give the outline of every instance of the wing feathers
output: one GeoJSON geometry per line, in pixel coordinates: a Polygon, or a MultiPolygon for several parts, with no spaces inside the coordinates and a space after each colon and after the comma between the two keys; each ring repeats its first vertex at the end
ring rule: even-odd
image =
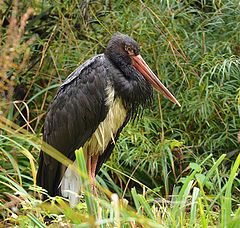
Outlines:
{"type": "MultiPolygon", "coordinates": [[[[67,157],[75,161],[74,151],[85,144],[89,137],[93,134],[100,123],[106,116],[108,111],[108,108],[105,103],[106,93],[105,89],[107,84],[107,77],[105,67],[103,63],[104,59],[103,55],[98,55],[85,63],[75,70],[66,80],[61,86],[48,110],[45,121],[43,140],[61,152],[67,157]]],[[[37,177],[37,184],[48,190],[50,195],[57,195],[60,181],[62,177],[61,170],[62,165],[45,153],[41,152],[39,164],[39,169],[37,177]]]]}

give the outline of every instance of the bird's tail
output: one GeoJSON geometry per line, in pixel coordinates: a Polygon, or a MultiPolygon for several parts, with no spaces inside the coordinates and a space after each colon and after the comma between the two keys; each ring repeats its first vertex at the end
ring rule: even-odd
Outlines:
{"type": "Polygon", "coordinates": [[[69,200],[70,205],[74,207],[75,206],[78,204],[81,196],[82,184],[80,176],[78,172],[70,167],[68,167],[65,171],[59,186],[60,188],[61,195],[69,200]]]}
{"type": "MultiPolygon", "coordinates": [[[[60,182],[59,177],[60,179],[59,163],[54,159],[50,158],[52,161],[52,163],[56,162],[58,164],[52,165],[46,164],[44,161],[44,156],[48,156],[49,155],[44,155],[44,152],[42,151],[40,152],[39,161],[39,167],[37,173],[36,181],[37,185],[47,190],[47,194],[50,196],[54,196],[59,195],[59,184],[60,182]],[[55,168],[50,168],[53,167],[55,168]]],[[[44,194],[43,193],[42,199],[44,200],[48,197],[44,194]]]]}
{"type": "MultiPolygon", "coordinates": [[[[55,196],[60,195],[68,199],[71,206],[76,206],[79,201],[81,185],[82,185],[79,175],[75,170],[72,170],[69,166],[64,172],[63,176],[61,175],[62,171],[62,165],[56,160],[46,154],[41,150],[39,158],[39,166],[37,174],[37,185],[47,190],[47,194],[50,196],[55,196]]],[[[41,199],[46,200],[48,195],[42,194],[41,199]]]]}

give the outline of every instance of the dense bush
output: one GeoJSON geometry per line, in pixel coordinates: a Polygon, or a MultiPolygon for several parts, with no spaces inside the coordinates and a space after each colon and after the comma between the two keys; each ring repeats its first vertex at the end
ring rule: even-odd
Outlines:
{"type": "MultiPolygon", "coordinates": [[[[193,225],[195,220],[202,225],[232,224],[239,219],[239,175],[238,177],[240,132],[240,7],[238,1],[125,1],[22,1],[0,1],[0,86],[1,96],[0,109],[1,113],[0,158],[0,208],[5,208],[2,214],[4,224],[8,221],[23,224],[22,218],[30,211],[29,222],[42,226],[44,213],[31,207],[40,202],[30,195],[22,196],[31,206],[29,210],[21,197],[11,195],[16,191],[26,194],[35,181],[36,166],[40,145],[41,132],[45,113],[59,85],[76,67],[93,55],[102,52],[112,34],[118,31],[130,35],[141,44],[141,54],[161,80],[173,93],[181,103],[181,109],[172,104],[160,94],[156,93],[151,107],[143,111],[142,115],[126,127],[122,133],[110,161],[103,168],[98,178],[100,183],[118,193],[119,197],[126,197],[132,206],[137,207],[138,213],[121,208],[121,218],[135,222],[148,226],[167,225],[193,225]],[[183,202],[170,207],[162,198],[158,206],[151,206],[161,197],[171,201],[170,195],[177,195],[179,201],[183,202]],[[8,218],[15,213],[8,201],[23,205],[18,219],[8,218]],[[145,212],[138,211],[138,206],[144,208],[145,212]],[[180,207],[182,212],[181,216],[176,213],[180,207]],[[187,205],[192,201],[192,206],[187,205]],[[213,199],[207,196],[212,195],[213,199]]],[[[86,217],[75,220],[75,212],[71,208],[72,216],[63,212],[72,223],[89,222],[86,217]]],[[[110,219],[109,224],[116,218],[107,213],[113,209],[110,203],[101,217],[110,219]]],[[[85,210],[82,205],[78,210],[85,210]]],[[[62,201],[57,202],[63,206],[62,201]]]]}

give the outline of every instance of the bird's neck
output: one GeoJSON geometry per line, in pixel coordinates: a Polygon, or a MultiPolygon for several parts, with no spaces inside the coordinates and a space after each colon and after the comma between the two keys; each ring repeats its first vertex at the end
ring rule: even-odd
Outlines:
{"type": "Polygon", "coordinates": [[[153,94],[153,89],[149,82],[147,82],[143,76],[137,71],[135,67],[130,64],[126,64],[124,60],[119,59],[117,64],[110,60],[110,65],[109,63],[111,69],[109,70],[110,76],[115,93],[115,97],[120,97],[123,101],[126,108],[129,109],[139,110],[147,105],[151,102],[153,94]]]}

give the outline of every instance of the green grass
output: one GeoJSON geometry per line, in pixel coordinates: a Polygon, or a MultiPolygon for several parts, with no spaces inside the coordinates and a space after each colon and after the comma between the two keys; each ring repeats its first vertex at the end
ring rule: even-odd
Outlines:
{"type": "MultiPolygon", "coordinates": [[[[104,227],[238,227],[240,216],[239,186],[240,100],[240,6],[238,1],[202,1],[198,0],[176,1],[172,0],[160,1],[86,1],[80,5],[78,1],[24,1],[0,1],[0,124],[0,226],[13,225],[24,227],[43,227],[47,225],[45,218],[50,217],[55,225],[64,225],[76,224],[80,227],[98,226],[104,227]],[[64,199],[57,197],[44,202],[35,197],[39,192],[46,194],[43,189],[35,186],[38,154],[41,147],[48,153],[66,165],[72,163],[40,140],[45,113],[59,85],[77,66],[93,55],[102,52],[112,34],[117,31],[125,33],[135,38],[141,46],[141,54],[161,80],[173,93],[183,106],[179,109],[161,95],[155,94],[154,101],[150,109],[146,109],[141,117],[127,126],[122,133],[111,158],[103,167],[97,178],[99,185],[100,193],[98,198],[94,197],[89,189],[75,209],[71,208],[64,199]]],[[[89,185],[81,151],[77,151],[78,167],[71,166],[78,170],[88,189],[89,185]]]]}
{"type": "MultiPolygon", "coordinates": [[[[23,188],[21,182],[17,180],[13,181],[10,176],[12,171],[8,170],[8,176],[1,173],[0,178],[1,183],[7,188],[8,187],[19,194],[14,197],[20,200],[21,209],[17,213],[13,213],[12,208],[8,208],[2,205],[6,212],[1,214],[13,224],[22,224],[24,218],[24,225],[42,227],[44,223],[44,216],[50,215],[54,220],[52,221],[57,223],[61,220],[63,224],[82,224],[83,227],[93,224],[103,226],[107,225],[111,226],[115,225],[121,227],[128,227],[132,224],[141,224],[147,227],[170,227],[189,226],[193,227],[197,224],[204,227],[215,226],[231,227],[237,227],[239,220],[239,208],[233,206],[238,200],[237,196],[232,195],[233,186],[233,182],[236,177],[239,170],[240,162],[240,154],[234,162],[227,179],[219,175],[221,168],[225,160],[225,154],[215,161],[211,154],[200,164],[190,163],[188,175],[182,179],[179,183],[174,186],[173,195],[167,200],[160,196],[158,191],[150,189],[146,186],[142,185],[145,190],[143,194],[138,193],[135,188],[131,189],[133,204],[129,205],[124,200],[112,195],[109,191],[102,191],[101,196],[97,198],[90,194],[91,190],[86,187],[85,199],[74,209],[68,206],[67,202],[58,197],[54,198],[43,204],[33,196],[33,185],[23,188]],[[205,166],[208,162],[212,167],[206,171],[205,166]],[[93,211],[92,203],[98,205],[93,211]],[[214,183],[214,176],[218,184],[214,183]]],[[[21,139],[27,143],[38,146],[39,140],[24,131],[20,133],[14,132],[16,126],[11,124],[7,125],[3,118],[0,123],[5,125],[4,129],[11,135],[13,134],[17,139],[21,139]]],[[[81,175],[83,175],[83,184],[86,177],[86,169],[82,150],[76,152],[81,175]]],[[[67,164],[66,159],[54,152],[46,145],[45,149],[47,153],[55,156],[59,161],[63,161],[67,164]]],[[[132,181],[137,181],[133,177],[132,181]]],[[[28,153],[23,154],[28,156],[28,153]]]]}

